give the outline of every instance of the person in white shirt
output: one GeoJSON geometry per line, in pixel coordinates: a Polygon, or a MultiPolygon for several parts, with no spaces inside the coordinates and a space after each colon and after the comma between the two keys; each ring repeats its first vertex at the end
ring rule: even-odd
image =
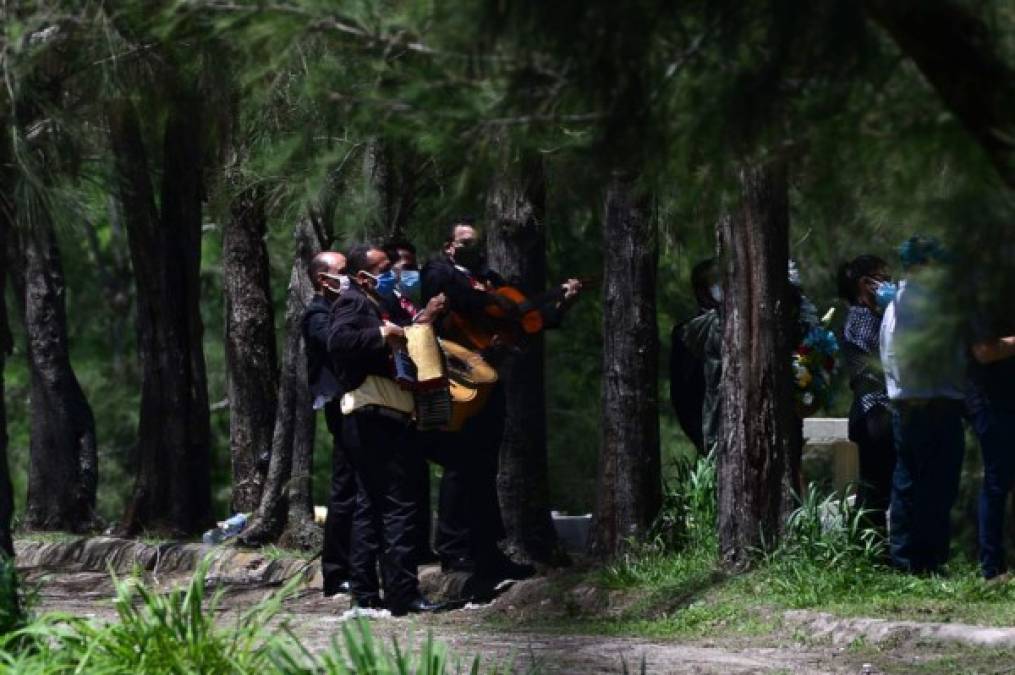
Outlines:
{"type": "Polygon", "coordinates": [[[900,247],[900,255],[907,277],[900,284],[894,300],[886,309],[881,325],[880,348],[888,395],[891,402],[897,459],[892,484],[890,519],[890,555],[893,566],[913,573],[935,573],[947,562],[950,544],[950,512],[957,496],[964,450],[964,433],[962,422],[964,403],[962,344],[957,331],[952,340],[951,329],[940,318],[942,313],[927,278],[928,270],[946,258],[936,239],[914,236],[900,247]]]}

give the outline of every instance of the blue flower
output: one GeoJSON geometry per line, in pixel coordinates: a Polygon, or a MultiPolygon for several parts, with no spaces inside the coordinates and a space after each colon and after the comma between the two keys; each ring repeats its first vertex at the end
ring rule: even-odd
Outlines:
{"type": "Polygon", "coordinates": [[[834,333],[827,329],[820,327],[812,327],[804,339],[804,344],[810,347],[814,350],[825,355],[833,355],[837,353],[839,349],[838,341],[834,333]]]}

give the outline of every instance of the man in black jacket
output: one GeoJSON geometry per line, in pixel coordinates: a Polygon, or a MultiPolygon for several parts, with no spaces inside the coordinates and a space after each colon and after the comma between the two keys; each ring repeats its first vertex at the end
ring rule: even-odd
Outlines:
{"type": "MultiPolygon", "coordinates": [[[[474,571],[481,577],[492,581],[527,578],[536,572],[532,566],[513,562],[500,551],[496,543],[505,535],[496,488],[500,446],[503,437],[506,401],[502,385],[498,383],[491,392],[483,410],[467,422],[459,433],[440,433],[438,453],[444,468],[440,491],[440,509],[436,541],[436,547],[445,571],[474,571]]],[[[443,257],[427,262],[422,271],[423,299],[427,299],[439,293],[446,295],[448,309],[468,317],[483,316],[489,305],[498,305],[509,316],[517,315],[518,309],[511,301],[488,291],[504,285],[504,278],[486,266],[481,243],[474,222],[465,218],[451,226],[443,257]]],[[[546,324],[558,324],[563,310],[580,289],[580,283],[573,279],[563,286],[560,301],[547,303],[542,309],[546,324]]],[[[499,355],[495,352],[483,354],[496,364],[499,355]]]]}
{"type": "Polygon", "coordinates": [[[346,258],[340,252],[325,251],[320,253],[310,262],[309,273],[315,293],[303,316],[302,327],[307,356],[309,386],[315,410],[323,408],[328,428],[333,437],[332,474],[327,515],[324,528],[324,545],[322,557],[323,591],[326,598],[349,589],[349,552],[356,495],[355,477],[341,442],[342,425],[339,404],[342,392],[330,366],[328,351],[331,308],[349,278],[345,276],[346,258]]]}
{"type": "Polygon", "coordinates": [[[351,286],[341,294],[332,311],[328,349],[340,389],[344,392],[339,404],[343,415],[342,439],[355,472],[363,514],[358,513],[354,521],[351,560],[351,589],[356,605],[368,607],[382,606],[374,559],[378,541],[380,545],[385,605],[396,615],[440,609],[420,594],[415,561],[417,507],[416,483],[423,460],[414,444],[413,412],[414,402],[412,395],[399,387],[392,377],[394,352],[404,348],[404,326],[412,320],[396,303],[385,302],[377,292],[378,280],[391,265],[387,255],[378,247],[358,245],[347,252],[347,268],[351,286]]]}

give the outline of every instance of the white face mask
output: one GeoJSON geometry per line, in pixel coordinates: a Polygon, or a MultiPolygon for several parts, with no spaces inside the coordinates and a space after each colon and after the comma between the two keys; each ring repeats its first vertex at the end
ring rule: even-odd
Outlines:
{"type": "Polygon", "coordinates": [[[723,298],[723,291],[721,286],[717,284],[713,284],[709,289],[709,292],[713,300],[717,303],[721,303],[723,298]]]}
{"type": "MultiPolygon", "coordinates": [[[[339,274],[335,275],[324,273],[321,275],[333,281],[338,281],[338,294],[340,294],[348,289],[350,285],[350,280],[348,275],[344,274],[339,274]]],[[[334,286],[328,287],[333,291],[335,291],[334,286]]]]}

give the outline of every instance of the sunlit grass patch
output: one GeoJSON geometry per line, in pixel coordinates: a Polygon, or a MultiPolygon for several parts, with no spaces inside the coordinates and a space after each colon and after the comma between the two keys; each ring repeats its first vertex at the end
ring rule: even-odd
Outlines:
{"type": "Polygon", "coordinates": [[[104,673],[113,674],[210,673],[264,675],[268,673],[375,673],[379,675],[410,673],[437,675],[453,672],[500,672],[497,664],[480,669],[479,656],[460,660],[429,636],[422,643],[393,641],[391,645],[375,640],[366,621],[347,621],[325,651],[311,654],[291,631],[280,606],[296,591],[298,579],[237,616],[233,622],[215,621],[222,592],[206,597],[204,580],[210,565],[207,558],[200,563],[188,586],[159,594],[136,576],[116,580],[116,622],[96,623],[75,616],[53,613],[30,619],[21,618],[0,635],[0,674],[104,673]]]}

